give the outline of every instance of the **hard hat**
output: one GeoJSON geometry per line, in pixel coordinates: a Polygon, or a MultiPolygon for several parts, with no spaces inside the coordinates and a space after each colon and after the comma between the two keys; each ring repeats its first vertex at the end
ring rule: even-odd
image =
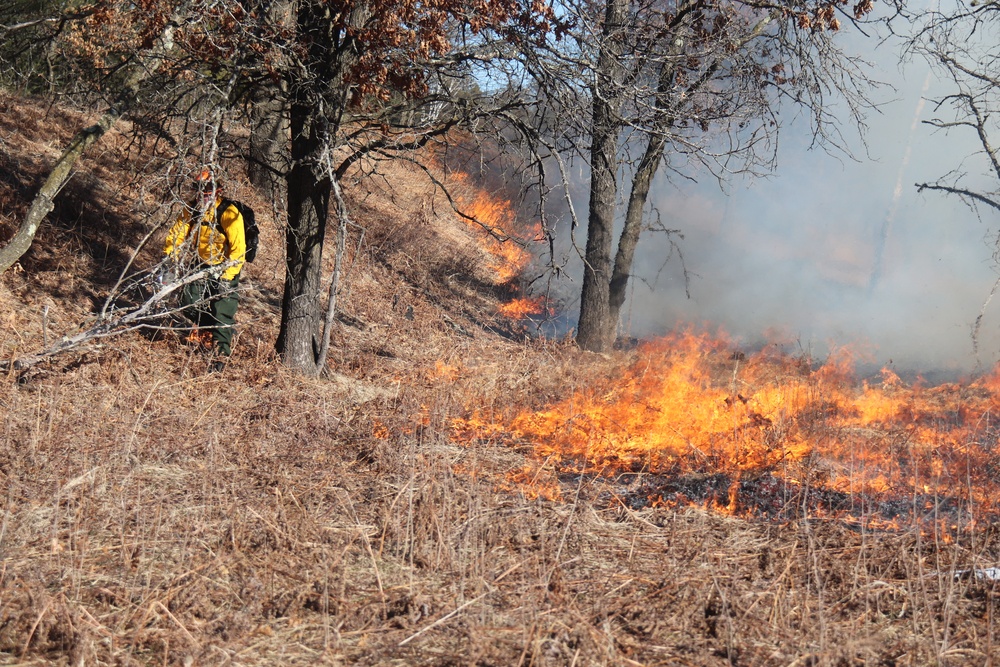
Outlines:
{"type": "Polygon", "coordinates": [[[214,175],[210,169],[206,167],[201,170],[194,179],[193,185],[194,189],[200,192],[205,192],[218,191],[219,189],[218,184],[215,182],[214,175]]]}

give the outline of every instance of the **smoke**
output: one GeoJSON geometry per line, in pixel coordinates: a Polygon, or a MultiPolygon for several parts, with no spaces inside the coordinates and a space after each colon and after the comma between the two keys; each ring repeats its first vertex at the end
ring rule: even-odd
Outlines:
{"type": "Polygon", "coordinates": [[[665,245],[650,236],[637,259],[631,293],[623,324],[627,336],[652,337],[684,323],[719,326],[751,347],[778,338],[788,350],[822,356],[841,346],[857,350],[872,364],[938,376],[968,374],[991,367],[1000,357],[1000,314],[986,309],[976,351],[970,333],[997,277],[988,229],[959,199],[916,191],[914,181],[933,180],[955,167],[975,151],[975,145],[958,135],[934,134],[926,124],[926,95],[935,93],[931,75],[920,76],[921,86],[908,85],[903,71],[897,99],[872,120],[867,148],[873,159],[853,161],[806,149],[804,133],[780,154],[778,171],[772,179],[732,185],[729,193],[721,193],[714,184],[657,184],[653,202],[668,226],[683,229],[687,277],[678,263],[661,267],[665,245]],[[690,280],[691,300],[684,297],[685,278],[690,280]]]}
{"type": "Polygon", "coordinates": [[[869,291],[873,291],[876,287],[881,276],[885,248],[892,225],[895,219],[903,192],[903,177],[907,170],[912,153],[912,149],[917,130],[926,101],[926,96],[932,80],[932,73],[928,70],[922,87],[910,128],[905,151],[900,165],[889,211],[886,217],[876,244],[875,264],[869,284],[869,291]]]}
{"type": "MultiPolygon", "coordinates": [[[[895,99],[870,118],[867,142],[854,147],[861,157],[857,161],[810,149],[809,129],[792,124],[783,130],[777,173],[771,178],[752,182],[734,181],[724,193],[710,177],[699,183],[656,181],[650,199],[663,226],[683,231],[681,264],[666,238],[649,232],[640,244],[620,328],[622,335],[648,339],[685,325],[719,327],[748,347],[777,342],[787,351],[822,358],[835,349],[850,348],[877,368],[887,364],[900,373],[916,373],[935,380],[983,371],[1000,361],[1000,305],[985,309],[976,349],[971,331],[997,279],[990,228],[958,199],[934,193],[919,194],[913,182],[932,181],[965,162],[978,148],[971,137],[936,132],[924,123],[931,107],[924,102],[947,91],[924,67],[916,65],[884,76],[896,86],[895,99]]],[[[570,312],[579,293],[579,279],[564,283],[570,312]]],[[[586,193],[577,192],[577,210],[586,216],[586,193]]],[[[896,63],[896,53],[888,48],[881,58],[896,63]]],[[[578,260],[571,276],[581,273],[578,260]]]]}

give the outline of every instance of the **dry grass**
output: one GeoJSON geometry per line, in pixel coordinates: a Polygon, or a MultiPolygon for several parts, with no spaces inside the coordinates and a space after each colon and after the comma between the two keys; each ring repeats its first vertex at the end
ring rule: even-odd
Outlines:
{"type": "MultiPolygon", "coordinates": [[[[518,341],[491,312],[502,291],[475,274],[476,246],[451,229],[444,244],[437,228],[449,229],[426,190],[398,171],[399,184],[393,203],[373,192],[349,192],[369,240],[353,252],[331,379],[303,379],[273,358],[281,235],[264,214],[264,254],[251,272],[233,364],[222,374],[204,375],[205,360],[170,333],[151,339],[132,334],[0,381],[0,663],[24,665],[338,665],[985,665],[994,662],[996,584],[954,572],[996,564],[997,536],[991,526],[950,545],[929,541],[917,531],[861,532],[832,521],[751,522],[697,509],[629,508],[618,480],[548,470],[519,449],[488,440],[461,447],[452,440],[452,420],[471,411],[543,406],[628,364],[632,352],[596,357],[555,341],[518,341]],[[559,502],[528,498],[528,487],[510,483],[526,468],[552,476],[563,491],[559,502]]],[[[75,240],[106,232],[54,223],[39,236],[42,249],[0,280],[2,353],[38,348],[42,339],[70,331],[91,307],[76,296],[103,286],[86,272],[96,256],[75,240]]],[[[33,164],[17,179],[5,172],[0,210],[9,229],[38,165],[7,130],[0,155],[7,164],[33,164]]],[[[18,141],[41,141],[52,129],[79,118],[45,115],[37,136],[20,127],[18,141]]]]}

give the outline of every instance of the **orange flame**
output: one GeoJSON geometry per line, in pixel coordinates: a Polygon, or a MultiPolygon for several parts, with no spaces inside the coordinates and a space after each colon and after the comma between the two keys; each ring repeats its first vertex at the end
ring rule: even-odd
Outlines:
{"type": "MultiPolygon", "coordinates": [[[[526,411],[508,417],[478,413],[455,423],[455,439],[491,439],[528,445],[534,459],[553,468],[598,474],[645,473],[678,479],[686,475],[725,474],[710,503],[720,510],[739,514],[748,488],[760,490],[768,484],[796,485],[842,499],[841,515],[849,520],[876,502],[888,508],[880,521],[890,527],[903,510],[933,518],[944,530],[1000,510],[995,498],[1000,497],[1000,428],[994,417],[1000,410],[1000,369],[988,378],[967,385],[907,386],[892,370],[883,369],[880,382],[854,384],[852,356],[842,351],[817,370],[799,360],[766,351],[747,357],[733,354],[725,338],[680,332],[640,347],[635,363],[619,378],[574,393],[543,410],[526,411]]],[[[685,500],[683,488],[670,497],[651,497],[662,505],[685,500]]]]}
{"type": "Polygon", "coordinates": [[[487,264],[497,284],[505,284],[520,276],[533,258],[527,246],[529,242],[538,240],[541,232],[539,224],[529,229],[520,229],[514,209],[510,201],[493,195],[472,185],[465,174],[457,173],[451,176],[460,185],[456,190],[455,198],[458,208],[468,217],[456,216],[473,230],[478,245],[491,259],[487,264]]]}
{"type": "Polygon", "coordinates": [[[461,371],[460,367],[446,363],[440,360],[436,360],[434,369],[427,372],[428,379],[433,380],[449,382],[454,382],[460,377],[461,371]]]}
{"type": "Polygon", "coordinates": [[[517,298],[497,306],[497,311],[499,315],[512,320],[522,320],[534,315],[539,315],[546,312],[546,300],[544,296],[538,296],[536,297],[527,297],[517,298]]]}
{"type": "Polygon", "coordinates": [[[498,490],[512,491],[519,490],[529,499],[534,500],[539,498],[552,501],[561,500],[562,493],[557,481],[551,470],[539,465],[526,465],[521,469],[507,474],[505,483],[498,485],[498,490]]]}

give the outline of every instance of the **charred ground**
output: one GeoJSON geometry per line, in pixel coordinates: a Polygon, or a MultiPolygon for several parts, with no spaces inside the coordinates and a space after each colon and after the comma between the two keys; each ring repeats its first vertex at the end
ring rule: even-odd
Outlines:
{"type": "MultiPolygon", "coordinates": [[[[966,665],[995,661],[996,584],[974,572],[996,564],[998,537],[993,525],[981,525],[947,543],[916,528],[874,531],[804,512],[744,519],[718,514],[735,479],[725,475],[606,475],[555,467],[536,457],[531,444],[506,435],[456,439],[456,418],[544,407],[611,377],[635,360],[636,350],[590,356],[561,341],[529,340],[495,310],[517,290],[490,277],[482,249],[431,189],[400,164],[383,179],[354,185],[346,192],[365,239],[352,247],[329,378],[306,379],[284,368],[273,356],[281,289],[281,236],[266,204],[234,174],[235,194],[255,205],[263,232],[261,256],[248,273],[233,364],[223,374],[205,375],[205,360],[175,335],[128,335],[62,356],[0,382],[0,662],[7,664],[714,665],[966,665]],[[699,499],[702,506],[651,501],[657,497],[699,499]],[[554,501],[537,492],[543,476],[555,486],[554,501]]],[[[154,150],[140,166],[126,161],[127,137],[115,134],[87,159],[20,265],[0,278],[2,354],[10,359],[86,322],[146,233],[170,219],[154,150]]],[[[10,96],[0,98],[0,240],[14,231],[53,152],[87,116],[79,112],[10,96]]],[[[138,263],[155,261],[159,241],[139,253],[138,263]]],[[[803,501],[803,486],[783,490],[792,504],[803,501]]],[[[768,484],[763,473],[739,484],[768,484]]]]}

